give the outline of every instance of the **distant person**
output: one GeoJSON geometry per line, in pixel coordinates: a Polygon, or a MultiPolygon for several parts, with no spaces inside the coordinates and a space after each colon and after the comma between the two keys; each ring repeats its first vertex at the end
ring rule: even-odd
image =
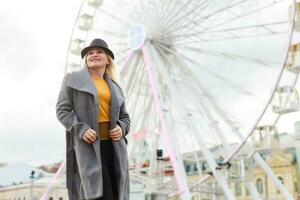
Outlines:
{"type": "Polygon", "coordinates": [[[82,50],[81,55],[84,62],[84,67],[80,71],[69,73],[65,75],[59,95],[56,107],[56,112],[58,120],[63,124],[66,129],[67,155],[67,162],[66,166],[67,176],[67,185],[69,200],[97,199],[98,200],[129,200],[129,171],[128,167],[127,142],[125,136],[129,133],[130,119],[125,107],[124,97],[121,89],[115,79],[115,67],[113,62],[114,56],[113,52],[109,49],[107,43],[101,39],[94,39],[90,44],[82,50]]]}

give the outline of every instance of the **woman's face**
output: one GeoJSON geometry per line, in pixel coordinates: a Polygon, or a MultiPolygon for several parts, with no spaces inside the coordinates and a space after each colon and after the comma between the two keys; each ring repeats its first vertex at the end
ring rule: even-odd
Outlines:
{"type": "Polygon", "coordinates": [[[109,64],[109,60],[107,55],[104,49],[98,48],[92,48],[87,54],[86,61],[87,67],[92,68],[98,68],[105,67],[109,64]]]}

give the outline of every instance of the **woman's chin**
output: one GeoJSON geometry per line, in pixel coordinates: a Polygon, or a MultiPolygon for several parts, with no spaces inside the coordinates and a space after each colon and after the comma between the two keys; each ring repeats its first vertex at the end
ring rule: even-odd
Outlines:
{"type": "Polygon", "coordinates": [[[107,67],[106,66],[95,64],[96,65],[92,65],[88,66],[88,68],[93,69],[99,69],[107,67]]]}

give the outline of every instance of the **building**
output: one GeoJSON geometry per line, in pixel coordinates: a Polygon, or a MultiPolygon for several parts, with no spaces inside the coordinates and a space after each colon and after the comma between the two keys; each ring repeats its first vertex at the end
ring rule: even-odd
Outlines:
{"type": "MultiPolygon", "coordinates": [[[[8,165],[0,168],[0,200],[32,200],[30,199],[39,200],[47,189],[48,185],[53,181],[54,175],[53,173],[49,173],[29,165],[18,165],[10,166],[8,165]]],[[[46,199],[53,200],[67,200],[67,193],[65,187],[65,176],[61,176],[54,184],[54,187],[50,190],[49,194],[46,199]]]]}
{"type": "MultiPolygon", "coordinates": [[[[255,149],[262,157],[270,167],[274,173],[287,189],[289,193],[293,196],[295,200],[300,200],[300,121],[295,123],[295,134],[290,134],[284,133],[273,135],[269,142],[264,142],[265,146],[261,146],[257,149],[255,149]]],[[[261,168],[257,164],[254,160],[246,158],[247,153],[242,150],[235,159],[231,162],[231,166],[228,172],[226,179],[230,184],[231,188],[238,200],[247,200],[254,199],[249,194],[246,184],[251,183],[253,184],[261,199],[268,200],[284,200],[280,192],[261,168]],[[242,158],[246,170],[243,173],[239,164],[242,158]]],[[[205,183],[199,186],[197,190],[193,192],[193,200],[215,200],[224,199],[222,190],[215,184],[213,180],[208,179],[205,183]]],[[[207,175],[210,171],[207,162],[203,160],[198,164],[192,159],[188,160],[193,156],[187,154],[185,157],[185,167],[189,180],[192,182],[199,178],[199,174],[207,175]]],[[[218,147],[214,147],[211,151],[215,152],[215,156],[218,157],[218,147]]]]}

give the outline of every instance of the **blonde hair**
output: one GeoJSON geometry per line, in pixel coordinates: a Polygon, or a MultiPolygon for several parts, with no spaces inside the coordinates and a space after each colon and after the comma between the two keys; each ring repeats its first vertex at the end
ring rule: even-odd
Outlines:
{"type": "MultiPolygon", "coordinates": [[[[105,73],[106,72],[108,74],[111,79],[119,85],[120,85],[120,79],[118,74],[116,70],[115,64],[114,64],[113,60],[109,54],[105,51],[106,56],[107,55],[109,62],[109,63],[106,67],[105,73]]],[[[83,59],[84,61],[83,63],[84,67],[88,67],[87,64],[87,54],[86,54],[83,59]]]]}
{"type": "Polygon", "coordinates": [[[120,79],[118,73],[117,73],[115,65],[112,58],[106,53],[108,57],[109,63],[108,67],[107,65],[106,68],[106,72],[112,80],[119,84],[120,83],[120,79]]]}

